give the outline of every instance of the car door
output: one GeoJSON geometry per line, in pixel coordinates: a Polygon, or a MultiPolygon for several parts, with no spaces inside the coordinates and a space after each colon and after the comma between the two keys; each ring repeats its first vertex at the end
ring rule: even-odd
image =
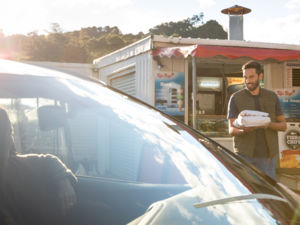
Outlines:
{"type": "Polygon", "coordinates": [[[165,155],[153,144],[149,144],[146,140],[142,138],[144,134],[133,126],[125,122],[107,109],[102,108],[101,110],[91,108],[89,109],[77,109],[69,119],[70,130],[70,134],[72,141],[72,153],[77,165],[74,171],[78,177],[78,183],[76,186],[76,192],[78,197],[78,201],[76,206],[71,213],[71,224],[125,224],[144,213],[149,206],[155,201],[167,198],[189,188],[184,181],[169,158],[165,155]]]}
{"type": "Polygon", "coordinates": [[[70,102],[64,102],[56,99],[36,97],[28,98],[1,98],[1,103],[8,111],[14,127],[15,144],[18,152],[23,153],[53,154],[59,157],[73,172],[78,177],[78,182],[75,186],[78,202],[68,214],[68,224],[125,224],[142,214],[154,202],[171,196],[189,188],[173,164],[170,158],[165,154],[154,144],[143,138],[145,134],[131,123],[124,121],[108,107],[83,107],[70,102]]]}

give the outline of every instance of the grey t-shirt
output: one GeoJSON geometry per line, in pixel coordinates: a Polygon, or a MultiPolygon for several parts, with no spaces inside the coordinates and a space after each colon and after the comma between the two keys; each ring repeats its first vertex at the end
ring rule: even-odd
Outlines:
{"type": "MultiPolygon", "coordinates": [[[[253,157],[260,158],[267,157],[268,155],[268,149],[265,137],[264,129],[261,128],[254,131],[255,133],[256,131],[256,142],[255,146],[254,155],[253,157]]],[[[237,118],[240,112],[238,110],[234,102],[234,95],[230,98],[228,106],[228,111],[227,118],[229,119],[233,118],[237,118]]],[[[259,95],[253,95],[253,97],[255,104],[255,110],[261,111],[260,107],[258,97],[259,99],[259,95]]],[[[276,116],[282,115],[282,112],[280,104],[278,97],[277,96],[276,109],[276,116]]]]}

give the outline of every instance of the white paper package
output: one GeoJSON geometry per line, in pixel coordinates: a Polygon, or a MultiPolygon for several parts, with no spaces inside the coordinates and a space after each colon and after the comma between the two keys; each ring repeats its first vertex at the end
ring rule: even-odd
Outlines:
{"type": "Polygon", "coordinates": [[[233,123],[234,126],[239,128],[242,127],[255,127],[264,126],[270,123],[271,121],[269,117],[267,116],[270,114],[263,112],[251,110],[245,110],[241,112],[238,117],[233,123]]]}
{"type": "Polygon", "coordinates": [[[253,110],[242,110],[244,111],[240,112],[240,115],[243,116],[257,116],[268,117],[269,115],[269,113],[259,111],[253,110]]]}

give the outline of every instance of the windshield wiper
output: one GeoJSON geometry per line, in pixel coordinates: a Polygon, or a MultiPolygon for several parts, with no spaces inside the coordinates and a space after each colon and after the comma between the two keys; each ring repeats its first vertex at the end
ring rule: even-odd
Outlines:
{"type": "Polygon", "coordinates": [[[255,194],[243,195],[231,197],[228,197],[216,200],[198,203],[195,203],[194,206],[196,208],[201,208],[216,205],[225,204],[229,203],[243,200],[256,199],[267,199],[280,201],[287,202],[287,200],[283,198],[273,195],[269,194],[257,193],[255,194]]]}

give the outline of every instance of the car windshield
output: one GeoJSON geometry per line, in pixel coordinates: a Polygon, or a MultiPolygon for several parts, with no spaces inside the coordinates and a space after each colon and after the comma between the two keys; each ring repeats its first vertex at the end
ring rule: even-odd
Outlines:
{"type": "MultiPolygon", "coordinates": [[[[155,184],[181,185],[197,190],[197,202],[210,201],[230,196],[246,195],[253,193],[267,193],[274,194],[274,188],[263,180],[253,169],[247,167],[232,154],[205,137],[192,131],[149,106],[142,104],[138,101],[95,82],[74,78],[41,77],[35,76],[2,74],[0,86],[0,105],[4,106],[8,111],[14,127],[15,144],[18,152],[25,153],[52,153],[61,158],[73,171],[77,176],[84,176],[122,180],[127,182],[155,184]]],[[[275,205],[281,206],[286,203],[278,201],[275,205]]],[[[285,214],[284,210],[280,210],[279,214],[285,214]]]]}

